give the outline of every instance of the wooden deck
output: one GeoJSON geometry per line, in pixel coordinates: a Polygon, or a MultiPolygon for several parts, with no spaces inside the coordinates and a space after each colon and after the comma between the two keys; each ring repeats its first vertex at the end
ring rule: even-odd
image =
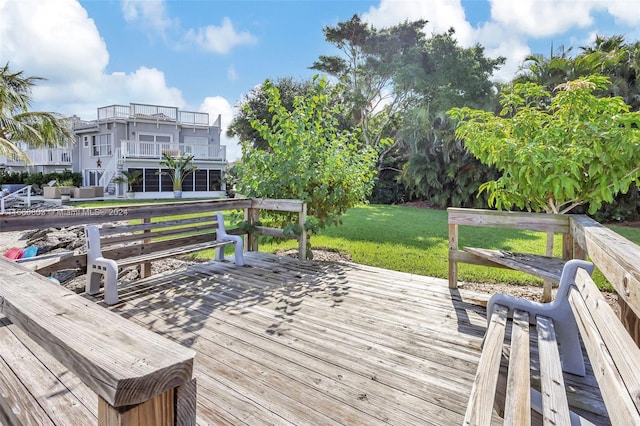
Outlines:
{"type": "Polygon", "coordinates": [[[479,356],[479,347],[485,327],[484,308],[462,301],[457,290],[450,292],[445,281],[356,265],[299,261],[255,252],[247,253],[247,267],[240,268],[231,262],[196,265],[185,270],[151,278],[120,289],[121,303],[109,309],[197,351],[195,375],[198,383],[198,424],[220,424],[373,425],[377,424],[418,425],[461,424],[479,356]]]}
{"type": "MultiPolygon", "coordinates": [[[[480,354],[480,345],[486,324],[485,311],[474,294],[447,287],[447,281],[352,264],[327,262],[308,262],[256,252],[248,252],[246,267],[238,267],[232,262],[210,262],[148,278],[120,288],[120,304],[106,307],[100,295],[87,299],[196,351],[197,419],[200,425],[377,425],[461,425],[480,354]]],[[[16,359],[0,360],[0,404],[17,404],[34,413],[34,424],[95,424],[97,409],[97,396],[6,320],[0,323],[0,339],[18,339],[48,366],[26,364],[23,371],[10,371],[7,364],[20,365],[16,359]],[[25,389],[7,389],[12,380],[9,375],[25,375],[41,385],[22,380],[25,389]]],[[[22,354],[6,354],[17,358],[22,354]]]]}

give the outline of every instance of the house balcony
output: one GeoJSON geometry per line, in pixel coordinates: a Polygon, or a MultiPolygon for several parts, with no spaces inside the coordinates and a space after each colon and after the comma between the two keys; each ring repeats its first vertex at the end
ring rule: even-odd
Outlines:
{"type": "Polygon", "coordinates": [[[207,160],[226,161],[226,146],[217,146],[205,144],[146,142],[129,140],[121,140],[121,158],[129,158],[154,159],[161,160],[164,152],[172,156],[187,155],[193,155],[195,160],[207,160]]]}
{"type": "Polygon", "coordinates": [[[115,120],[130,120],[134,122],[139,120],[147,122],[152,121],[158,124],[165,123],[175,123],[186,126],[200,126],[209,127],[209,115],[206,113],[182,111],[175,107],[170,107],[153,105],[139,104],[133,103],[129,105],[114,105],[102,107],[97,109],[98,117],[97,122],[115,120]]]}
{"type": "MultiPolygon", "coordinates": [[[[70,167],[72,164],[72,150],[68,148],[35,148],[33,149],[27,149],[24,151],[31,161],[30,165],[37,166],[66,166],[70,167]]],[[[7,166],[23,166],[25,165],[23,161],[16,157],[11,158],[9,157],[5,157],[7,166]]]]}

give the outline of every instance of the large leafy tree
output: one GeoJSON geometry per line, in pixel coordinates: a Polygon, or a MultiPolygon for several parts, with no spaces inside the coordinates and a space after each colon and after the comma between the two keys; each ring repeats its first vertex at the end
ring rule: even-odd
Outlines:
{"type": "MultiPolygon", "coordinates": [[[[503,107],[498,115],[482,110],[474,110],[468,107],[452,109],[449,114],[460,123],[455,134],[463,140],[470,151],[486,164],[495,165],[502,173],[501,177],[481,184],[480,190],[489,193],[489,204],[500,209],[510,209],[514,207],[531,211],[559,214],[566,213],[578,206],[586,204],[590,213],[595,213],[604,202],[612,202],[617,193],[626,193],[632,184],[640,182],[640,167],[636,161],[640,156],[640,113],[632,112],[621,97],[597,97],[594,92],[606,90],[611,83],[605,76],[593,75],[557,85],[555,94],[534,83],[518,83],[510,90],[502,93],[501,103],[503,107]]],[[[551,299],[551,283],[546,281],[543,292],[543,301],[551,299]]],[[[553,250],[553,233],[548,233],[546,253],[549,257],[553,250]]]]}
{"type": "MultiPolygon", "coordinates": [[[[557,52],[552,52],[548,58],[541,55],[534,55],[526,59],[520,74],[513,82],[532,82],[542,85],[550,92],[559,84],[595,73],[607,76],[611,80],[606,88],[602,88],[596,93],[600,96],[621,96],[630,107],[631,112],[640,110],[640,86],[637,81],[637,77],[640,70],[640,42],[627,43],[622,35],[614,35],[609,37],[597,36],[592,44],[581,47],[578,55],[571,55],[572,49],[559,48],[557,52]]],[[[601,208],[594,216],[602,221],[637,219],[640,215],[640,193],[633,183],[627,194],[619,193],[611,203],[605,202],[601,208]]],[[[585,211],[578,208],[578,212],[585,211]]]]}
{"type": "MultiPolygon", "coordinates": [[[[258,149],[249,141],[242,141],[243,161],[236,165],[239,191],[248,196],[268,198],[287,198],[300,199],[307,202],[310,219],[307,230],[311,232],[326,226],[339,224],[341,215],[349,208],[367,200],[372,187],[375,170],[375,151],[359,143],[358,133],[340,129],[338,119],[342,114],[341,105],[331,102],[331,95],[324,79],[314,79],[313,92],[305,96],[296,96],[291,112],[284,105],[277,87],[268,80],[263,84],[263,90],[267,97],[267,105],[272,114],[271,121],[256,116],[250,123],[269,146],[269,150],[258,149]]],[[[286,229],[291,226],[291,219],[285,215],[272,218],[276,225],[286,229]]]]}
{"type": "Polygon", "coordinates": [[[344,88],[342,100],[350,112],[354,124],[362,129],[362,136],[366,144],[379,150],[382,159],[389,148],[389,137],[394,137],[398,122],[398,114],[406,110],[411,100],[412,91],[410,86],[399,87],[399,73],[408,72],[407,67],[419,61],[417,48],[424,40],[423,29],[427,21],[419,20],[381,29],[376,29],[361,20],[357,14],[348,21],[339,23],[335,27],[328,26],[323,29],[326,40],[341,50],[341,55],[321,55],[311,68],[328,74],[336,78],[344,88]]]}
{"type": "Polygon", "coordinates": [[[533,83],[516,83],[512,90],[503,92],[501,100],[503,110],[497,115],[487,111],[468,108],[455,108],[450,111],[451,116],[460,122],[456,132],[471,152],[486,164],[494,165],[503,173],[500,178],[486,182],[479,189],[490,194],[489,203],[503,210],[515,207],[532,211],[544,211],[550,213],[565,213],[582,204],[588,204],[590,213],[594,213],[604,202],[611,202],[617,193],[627,191],[631,184],[640,182],[640,167],[637,161],[640,156],[640,113],[632,111],[621,97],[598,97],[593,93],[607,88],[610,82],[605,76],[592,75],[559,85],[554,94],[533,83]]]}
{"type": "Polygon", "coordinates": [[[35,147],[54,146],[63,145],[73,140],[70,123],[60,115],[55,113],[30,111],[32,99],[31,90],[36,83],[43,79],[39,77],[25,77],[22,71],[18,72],[11,71],[8,63],[0,68],[0,155],[18,158],[28,163],[28,158],[17,144],[23,142],[35,147]]]}

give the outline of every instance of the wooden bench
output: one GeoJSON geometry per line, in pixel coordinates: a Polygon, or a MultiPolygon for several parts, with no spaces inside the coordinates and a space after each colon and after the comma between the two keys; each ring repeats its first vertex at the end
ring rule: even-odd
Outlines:
{"type": "Polygon", "coordinates": [[[111,305],[118,302],[117,278],[119,267],[143,264],[142,277],[150,274],[150,261],[216,248],[216,260],[224,260],[224,246],[235,244],[235,263],[239,266],[245,266],[243,254],[243,237],[226,234],[223,215],[217,212],[216,214],[177,219],[157,218],[152,222],[146,220],[138,224],[130,224],[99,228],[93,224],[85,227],[87,246],[87,270],[86,293],[93,295],[100,291],[100,279],[104,277],[104,299],[106,304],[111,305]]]}
{"type": "Polygon", "coordinates": [[[539,422],[541,415],[543,424],[567,425],[574,424],[590,424],[586,419],[570,406],[565,379],[577,376],[586,376],[585,358],[589,361],[606,407],[610,422],[615,425],[640,425],[640,375],[637,370],[640,363],[640,351],[590,277],[593,264],[580,260],[570,260],[564,267],[557,296],[553,302],[544,304],[521,299],[503,294],[492,295],[487,308],[488,325],[480,360],[465,415],[464,425],[490,425],[494,409],[504,416],[504,424],[522,425],[539,422]],[[539,389],[532,389],[532,373],[539,374],[539,389]],[[504,401],[500,401],[496,394],[505,395],[504,401]],[[506,374],[501,373],[501,363],[504,370],[506,364],[506,374]],[[535,331],[530,336],[530,325],[535,331]]]}

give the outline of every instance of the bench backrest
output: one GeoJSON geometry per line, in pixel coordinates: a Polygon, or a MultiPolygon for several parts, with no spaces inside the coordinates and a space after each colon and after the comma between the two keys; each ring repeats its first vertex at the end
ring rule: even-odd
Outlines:
{"type": "Polygon", "coordinates": [[[218,233],[226,233],[222,216],[219,212],[214,214],[198,215],[180,219],[157,217],[150,221],[144,221],[140,223],[128,224],[118,224],[114,226],[104,226],[100,228],[100,245],[89,243],[88,250],[92,251],[101,249],[101,253],[94,253],[94,255],[101,256],[116,260],[157,251],[215,240],[218,233]]]}

